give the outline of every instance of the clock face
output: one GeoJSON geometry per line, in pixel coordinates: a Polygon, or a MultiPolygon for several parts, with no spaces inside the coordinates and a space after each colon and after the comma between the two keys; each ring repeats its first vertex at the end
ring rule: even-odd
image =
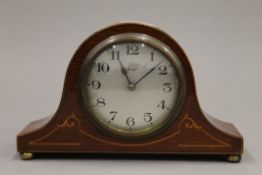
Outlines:
{"type": "Polygon", "coordinates": [[[174,53],[172,56],[172,61],[167,52],[162,46],[154,45],[153,42],[142,40],[138,38],[128,39],[122,36],[120,41],[109,40],[94,50],[92,55],[87,56],[87,60],[93,60],[83,65],[81,76],[81,95],[84,103],[84,107],[91,115],[92,120],[104,131],[120,136],[132,137],[136,137],[148,135],[154,133],[167,125],[171,120],[175,118],[176,114],[179,110],[181,99],[180,89],[183,84],[179,70],[176,64],[177,59],[174,53]]]}

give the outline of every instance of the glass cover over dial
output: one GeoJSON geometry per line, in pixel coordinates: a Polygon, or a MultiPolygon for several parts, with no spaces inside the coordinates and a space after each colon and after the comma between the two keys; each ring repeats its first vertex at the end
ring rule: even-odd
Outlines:
{"type": "Polygon", "coordinates": [[[80,89],[84,107],[90,115],[92,120],[104,131],[120,136],[133,137],[145,136],[163,128],[167,123],[175,117],[181,105],[181,96],[183,93],[181,90],[183,83],[181,67],[175,53],[171,54],[173,58],[169,58],[170,54],[167,53],[168,49],[160,47],[153,42],[135,39],[125,41],[117,42],[109,40],[103,45],[95,49],[92,54],[86,57],[90,61],[82,66],[80,89]]]}

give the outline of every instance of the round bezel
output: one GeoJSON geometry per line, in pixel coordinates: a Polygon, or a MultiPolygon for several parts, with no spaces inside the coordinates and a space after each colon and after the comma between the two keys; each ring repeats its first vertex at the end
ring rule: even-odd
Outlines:
{"type": "Polygon", "coordinates": [[[154,135],[160,132],[165,129],[173,122],[180,111],[185,98],[186,86],[186,79],[183,67],[180,61],[172,49],[165,44],[159,40],[151,36],[145,34],[139,33],[124,33],[111,36],[99,43],[87,54],[85,59],[82,65],[80,70],[79,87],[79,91],[80,103],[84,112],[85,112],[92,123],[98,128],[111,136],[121,138],[142,138],[154,135]],[[146,44],[160,51],[171,64],[176,72],[179,83],[179,87],[178,92],[176,103],[174,107],[171,111],[168,117],[159,124],[153,128],[144,128],[141,130],[129,132],[129,131],[116,128],[106,123],[101,120],[99,120],[99,116],[93,112],[92,107],[88,98],[87,91],[83,88],[86,83],[87,79],[83,77],[89,76],[91,69],[93,63],[99,54],[104,50],[110,46],[114,44],[122,43],[124,42],[141,42],[146,44]]]}

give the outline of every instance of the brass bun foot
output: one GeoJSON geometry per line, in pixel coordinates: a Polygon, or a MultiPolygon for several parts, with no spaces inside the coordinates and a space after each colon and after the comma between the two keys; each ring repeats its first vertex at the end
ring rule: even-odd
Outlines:
{"type": "Polygon", "coordinates": [[[241,160],[241,156],[239,155],[229,155],[227,158],[228,161],[231,162],[236,163],[240,161],[241,160]]]}
{"type": "Polygon", "coordinates": [[[22,152],[24,153],[20,153],[20,158],[23,160],[31,160],[33,157],[34,156],[33,153],[27,152],[22,152]]]}

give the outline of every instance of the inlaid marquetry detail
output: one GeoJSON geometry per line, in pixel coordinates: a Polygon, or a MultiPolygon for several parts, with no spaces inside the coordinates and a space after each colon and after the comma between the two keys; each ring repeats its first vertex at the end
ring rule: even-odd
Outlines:
{"type": "MultiPolygon", "coordinates": [[[[189,144],[181,143],[178,144],[178,147],[189,147],[193,148],[202,147],[210,147],[208,148],[217,147],[231,147],[231,145],[227,143],[207,132],[204,128],[199,125],[187,114],[186,114],[181,121],[179,125],[179,131],[182,132],[183,132],[183,126],[186,129],[193,129],[197,130],[205,136],[209,138],[210,139],[216,143],[212,144],[199,144],[201,143],[196,144],[192,143],[189,144]]],[[[193,130],[192,132],[194,132],[193,130]]]]}
{"type": "Polygon", "coordinates": [[[181,119],[176,131],[173,133],[163,138],[147,142],[141,143],[124,143],[113,141],[108,140],[97,137],[90,134],[81,128],[81,124],[79,118],[73,113],[67,117],[63,122],[57,124],[56,127],[47,134],[41,137],[30,142],[31,145],[50,145],[77,146],[81,144],[81,143],[77,141],[66,141],[65,143],[66,138],[62,138],[64,139],[60,141],[62,142],[58,142],[46,141],[50,138],[54,136],[59,132],[63,132],[60,130],[66,130],[73,129],[79,133],[85,136],[93,139],[99,142],[118,146],[131,147],[147,146],[148,145],[158,144],[165,141],[169,141],[172,139],[176,140],[176,137],[183,136],[183,134],[198,132],[204,137],[208,137],[207,138],[214,143],[212,144],[208,144],[196,143],[200,141],[194,141],[190,140],[190,144],[186,143],[177,143],[173,145],[181,148],[192,148],[211,147],[209,148],[216,147],[231,147],[231,145],[223,141],[209,133],[201,126],[194,121],[192,117],[189,116],[189,114],[185,114],[183,118],[181,119]]]}
{"type": "MultiPolygon", "coordinates": [[[[59,132],[62,132],[59,130],[63,129],[72,128],[76,126],[77,124],[78,126],[80,125],[79,120],[75,115],[73,112],[72,114],[67,117],[61,124],[57,124],[56,127],[47,134],[28,143],[31,145],[39,145],[56,146],[79,146],[81,143],[78,141],[73,141],[75,140],[70,141],[66,141],[56,142],[51,141],[52,139],[49,141],[47,140],[59,132]]],[[[79,130],[77,127],[77,131],[79,132],[79,130]]],[[[65,140],[67,140],[66,138],[65,140]]]]}

